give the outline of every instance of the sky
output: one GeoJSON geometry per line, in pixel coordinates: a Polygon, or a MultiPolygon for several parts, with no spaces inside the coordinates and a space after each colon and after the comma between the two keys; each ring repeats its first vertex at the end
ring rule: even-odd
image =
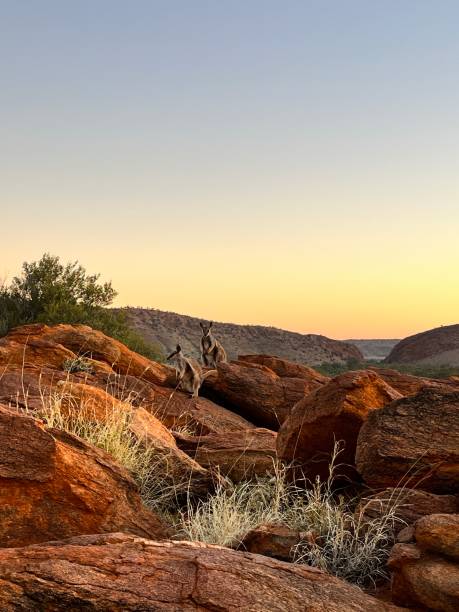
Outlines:
{"type": "Polygon", "coordinates": [[[151,307],[222,321],[268,325],[338,338],[399,338],[428,328],[459,322],[459,5],[456,1],[274,0],[136,0],[131,2],[114,0],[0,0],[0,278],[12,279],[24,261],[36,261],[45,251],[80,263],[91,273],[98,272],[118,290],[117,304],[151,307]]]}

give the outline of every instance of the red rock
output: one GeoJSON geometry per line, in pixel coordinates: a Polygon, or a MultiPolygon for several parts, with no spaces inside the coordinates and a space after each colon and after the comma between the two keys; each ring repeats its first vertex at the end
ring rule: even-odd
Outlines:
{"type": "Polygon", "coordinates": [[[276,433],[266,429],[258,428],[253,428],[234,432],[213,433],[205,436],[191,436],[176,434],[178,446],[205,468],[217,468],[221,474],[230,478],[233,482],[237,482],[258,476],[262,476],[273,472],[276,456],[276,433]]]}
{"type": "Polygon", "coordinates": [[[421,549],[436,553],[459,560],[459,514],[434,514],[420,518],[415,525],[415,537],[417,544],[421,549]]]}
{"type": "Polygon", "coordinates": [[[40,422],[32,418],[0,407],[0,546],[19,546],[82,534],[113,531],[119,529],[140,535],[156,538],[164,537],[168,533],[157,516],[143,507],[136,485],[127,471],[113,461],[108,454],[87,444],[78,438],[56,430],[46,430],[40,422]]]}
{"type": "Polygon", "coordinates": [[[310,391],[312,391],[328,382],[330,378],[321,374],[312,368],[276,357],[267,355],[242,355],[238,357],[238,362],[258,364],[266,367],[282,378],[298,378],[306,380],[310,383],[310,391]]]}
{"type": "Polygon", "coordinates": [[[405,488],[388,488],[383,491],[364,497],[359,503],[356,510],[357,514],[362,516],[367,520],[378,518],[396,505],[395,515],[402,521],[399,525],[400,530],[404,525],[409,525],[415,522],[422,517],[427,515],[441,513],[456,513],[459,508],[459,500],[457,496],[451,495],[437,495],[420,490],[405,488]]]}
{"type": "Polygon", "coordinates": [[[249,532],[244,538],[239,548],[241,550],[245,550],[249,552],[263,555],[287,561],[292,561],[292,550],[299,542],[301,538],[300,533],[280,524],[262,524],[249,532]]]}
{"type": "Polygon", "coordinates": [[[459,476],[459,392],[448,393],[435,390],[427,389],[414,396],[395,401],[382,409],[371,413],[360,431],[356,454],[356,462],[357,468],[367,484],[373,488],[396,487],[407,481],[410,488],[418,488],[435,493],[453,493],[458,490],[459,476]]]}
{"type": "MultiPolygon", "coordinates": [[[[42,324],[34,324],[15,328],[0,343],[1,348],[3,343],[7,343],[6,352],[13,354],[11,346],[18,344],[25,353],[26,362],[35,365],[43,365],[57,368],[61,367],[65,359],[73,358],[77,355],[83,355],[99,362],[103,362],[118,373],[123,374],[129,374],[157,384],[173,384],[175,377],[175,373],[173,369],[165,365],[154,362],[132,351],[120,342],[107,336],[101,332],[84,325],[70,325],[64,324],[49,326],[42,324]]],[[[4,358],[0,354],[0,363],[4,363],[4,358]]]]}
{"type": "Polygon", "coordinates": [[[399,605],[417,609],[421,606],[430,610],[438,610],[448,612],[456,612],[459,607],[459,566],[440,556],[421,551],[418,547],[412,544],[396,544],[392,550],[388,565],[392,573],[392,600],[399,605]]]}
{"type": "Polygon", "coordinates": [[[250,420],[258,426],[277,430],[290,413],[293,406],[308,393],[311,387],[310,381],[303,378],[288,378],[280,377],[267,367],[253,363],[235,362],[231,363],[222,363],[217,365],[218,375],[209,377],[204,383],[203,394],[250,420]]]}
{"type": "Polygon", "coordinates": [[[318,611],[337,612],[372,612],[397,609],[365,594],[358,588],[317,569],[305,566],[297,566],[259,555],[238,552],[219,547],[187,542],[154,542],[122,534],[82,537],[18,549],[0,550],[0,608],[5,611],[15,609],[36,611],[38,602],[41,610],[109,610],[114,612],[141,611],[199,611],[290,612],[318,611]]]}
{"type": "Polygon", "coordinates": [[[314,479],[317,475],[324,480],[329,476],[329,464],[335,441],[344,441],[343,451],[338,460],[340,464],[347,464],[339,468],[339,474],[355,478],[354,458],[357,438],[361,427],[370,413],[401,396],[372,371],[352,371],[333,378],[329,383],[310,394],[295,405],[290,416],[286,419],[279,431],[277,442],[278,457],[287,462],[294,461],[307,478],[314,479]]]}
{"type": "Polygon", "coordinates": [[[386,381],[390,386],[405,396],[415,395],[425,388],[432,388],[442,390],[448,390],[453,391],[459,389],[459,380],[457,384],[453,380],[445,379],[434,379],[418,377],[390,369],[376,368],[369,368],[377,373],[379,377],[386,381]]]}

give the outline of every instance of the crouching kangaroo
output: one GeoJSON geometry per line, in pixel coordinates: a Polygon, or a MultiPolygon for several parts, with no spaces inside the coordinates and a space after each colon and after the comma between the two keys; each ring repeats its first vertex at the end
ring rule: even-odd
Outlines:
{"type": "Polygon", "coordinates": [[[226,352],[221,343],[217,341],[211,333],[211,329],[213,325],[213,321],[206,325],[200,322],[201,330],[202,328],[201,347],[201,354],[203,365],[208,366],[215,367],[218,363],[227,361],[227,357],[226,352]]]}
{"type": "Polygon", "coordinates": [[[178,386],[183,390],[190,393],[193,398],[197,398],[199,390],[204,380],[210,375],[216,372],[216,370],[210,370],[204,373],[203,373],[199,364],[193,360],[184,356],[181,346],[178,344],[175,351],[170,354],[167,358],[167,361],[174,360],[178,378],[178,386]]]}

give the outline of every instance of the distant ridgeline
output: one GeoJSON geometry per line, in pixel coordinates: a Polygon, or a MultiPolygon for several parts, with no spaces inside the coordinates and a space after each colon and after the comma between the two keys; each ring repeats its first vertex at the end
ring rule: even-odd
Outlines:
{"type": "MultiPolygon", "coordinates": [[[[214,334],[221,342],[227,351],[229,359],[233,359],[242,354],[264,354],[273,355],[299,363],[314,365],[324,363],[345,363],[349,361],[364,361],[364,356],[358,347],[348,343],[330,339],[322,335],[297,333],[270,327],[254,325],[240,325],[229,323],[215,323],[213,329],[214,334]]],[[[163,349],[165,354],[171,352],[179,341],[186,354],[198,357],[201,333],[199,323],[202,319],[154,309],[136,308],[124,308],[128,320],[135,330],[143,336],[146,341],[158,343],[163,349]]]]}

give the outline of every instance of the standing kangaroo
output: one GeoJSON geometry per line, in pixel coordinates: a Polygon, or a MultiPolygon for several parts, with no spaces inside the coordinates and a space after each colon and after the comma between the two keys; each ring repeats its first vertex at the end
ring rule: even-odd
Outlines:
{"type": "Polygon", "coordinates": [[[201,355],[203,364],[206,366],[216,367],[217,363],[227,361],[227,357],[224,347],[214,337],[211,332],[213,322],[211,322],[206,326],[203,322],[199,322],[202,330],[201,345],[201,355]]]}
{"type": "Polygon", "coordinates": [[[184,356],[181,346],[178,343],[175,351],[170,354],[167,358],[168,362],[173,359],[175,361],[178,379],[178,384],[182,390],[191,393],[193,398],[197,398],[199,390],[203,382],[209,375],[213,374],[217,370],[210,370],[203,374],[200,365],[195,361],[184,356]]]}

